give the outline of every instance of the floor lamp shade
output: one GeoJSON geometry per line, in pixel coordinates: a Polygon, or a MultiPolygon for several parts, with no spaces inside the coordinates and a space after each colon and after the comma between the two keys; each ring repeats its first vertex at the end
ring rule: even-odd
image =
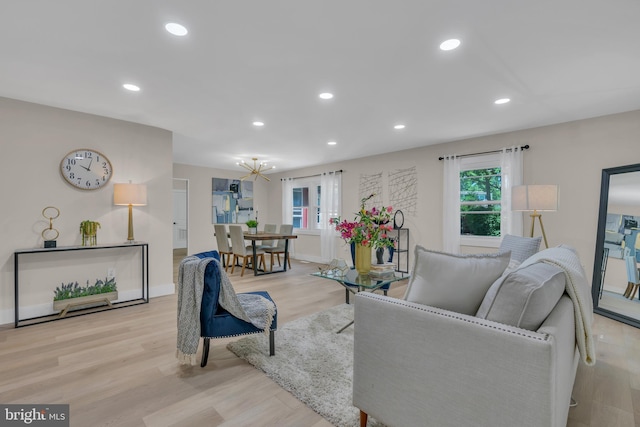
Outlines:
{"type": "Polygon", "coordinates": [[[520,185],[512,187],[512,210],[517,211],[557,211],[558,207],[558,185],[520,185]]]}
{"type": "Polygon", "coordinates": [[[114,184],[114,205],[123,205],[129,207],[128,228],[128,236],[127,240],[130,244],[134,242],[132,211],[132,206],[142,206],[147,205],[147,190],[146,185],[142,184],[122,183],[120,184],[114,184]]]}
{"type": "Polygon", "coordinates": [[[530,215],[532,219],[531,224],[530,237],[533,237],[534,229],[535,219],[538,218],[546,247],[548,248],[548,244],[546,235],[540,212],[543,211],[557,211],[558,207],[558,185],[521,185],[512,187],[512,198],[511,203],[513,211],[532,211],[534,212],[530,215]]]}

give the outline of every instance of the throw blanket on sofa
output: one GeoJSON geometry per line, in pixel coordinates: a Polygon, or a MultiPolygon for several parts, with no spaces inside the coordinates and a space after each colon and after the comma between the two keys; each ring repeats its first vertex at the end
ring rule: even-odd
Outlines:
{"type": "Polygon", "coordinates": [[[249,323],[268,334],[275,312],[275,305],[267,299],[259,295],[245,294],[236,295],[232,285],[224,270],[216,259],[211,258],[185,257],[179,267],[178,283],[177,334],[177,345],[176,356],[181,364],[196,364],[196,354],[200,338],[200,313],[204,284],[204,275],[207,265],[211,262],[216,262],[220,276],[220,291],[218,303],[232,315],[249,323]]]}
{"type": "Polygon", "coordinates": [[[518,268],[523,268],[537,262],[543,262],[557,266],[565,272],[566,284],[565,290],[573,302],[576,332],[576,339],[581,358],[586,365],[594,365],[596,360],[595,349],[592,333],[593,307],[589,285],[584,270],[576,253],[573,249],[567,246],[560,246],[541,251],[525,260],[518,268]]]}

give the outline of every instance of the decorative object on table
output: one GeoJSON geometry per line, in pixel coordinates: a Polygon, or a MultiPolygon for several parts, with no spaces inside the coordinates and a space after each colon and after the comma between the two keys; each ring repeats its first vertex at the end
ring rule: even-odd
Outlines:
{"type": "Polygon", "coordinates": [[[267,181],[271,180],[262,173],[269,170],[276,168],[274,166],[268,167],[266,162],[257,163],[258,158],[252,158],[253,162],[253,167],[243,161],[236,163],[237,165],[247,169],[250,173],[240,178],[242,180],[244,180],[254,175],[255,175],[254,181],[257,180],[258,175],[267,181]]]}
{"type": "Polygon", "coordinates": [[[371,264],[371,269],[369,275],[373,278],[384,278],[394,276],[396,271],[395,264],[390,262],[385,263],[371,264]]]}
{"type": "Polygon", "coordinates": [[[546,211],[550,212],[557,211],[558,207],[558,185],[521,185],[512,187],[512,211],[532,211],[531,218],[531,222],[530,237],[533,237],[534,231],[535,219],[537,218],[539,221],[545,245],[548,249],[548,243],[542,220],[542,215],[538,212],[546,211]]]}
{"type": "Polygon", "coordinates": [[[330,274],[338,276],[344,276],[349,271],[349,267],[344,259],[333,259],[330,263],[319,268],[322,274],[330,274]]]}
{"type": "Polygon", "coordinates": [[[62,176],[68,183],[76,188],[83,190],[94,190],[102,188],[108,183],[112,176],[113,170],[111,163],[108,158],[98,151],[83,148],[72,151],[65,155],[60,164],[60,171],[62,176]]]}
{"type": "Polygon", "coordinates": [[[245,222],[248,228],[248,233],[251,234],[257,234],[258,221],[253,219],[251,219],[245,222]]]}
{"type": "Polygon", "coordinates": [[[330,218],[330,224],[335,226],[336,231],[340,232],[341,237],[348,243],[355,245],[354,252],[354,265],[357,271],[361,274],[368,274],[371,267],[371,248],[377,249],[394,246],[394,241],[388,233],[392,228],[389,224],[393,210],[391,206],[378,209],[374,207],[369,210],[365,210],[365,203],[375,195],[371,195],[362,199],[360,211],[356,215],[353,221],[340,220],[340,217],[330,218]]]}
{"type": "Polygon", "coordinates": [[[59,235],[59,231],[52,226],[52,220],[59,217],[60,213],[59,209],[55,207],[51,206],[47,206],[42,210],[42,214],[45,218],[49,220],[49,227],[44,229],[41,234],[44,240],[44,248],[56,248],[56,240],[59,235]]]}
{"type": "Polygon", "coordinates": [[[95,221],[86,220],[81,222],[79,227],[82,237],[82,246],[93,246],[97,245],[97,230],[101,227],[100,223],[95,221]]]}
{"type": "Polygon", "coordinates": [[[79,286],[78,282],[65,284],[63,283],[54,290],[53,309],[60,312],[60,317],[64,317],[71,308],[79,308],[102,303],[111,306],[111,301],[118,300],[117,285],[114,277],[103,280],[97,279],[95,285],[91,286],[88,280],[86,286],[79,286]]]}
{"type": "Polygon", "coordinates": [[[128,232],[127,243],[133,243],[135,242],[134,238],[132,212],[132,206],[143,206],[147,205],[147,187],[143,184],[132,184],[131,181],[128,183],[124,183],[114,184],[114,205],[128,206],[128,232]]]}

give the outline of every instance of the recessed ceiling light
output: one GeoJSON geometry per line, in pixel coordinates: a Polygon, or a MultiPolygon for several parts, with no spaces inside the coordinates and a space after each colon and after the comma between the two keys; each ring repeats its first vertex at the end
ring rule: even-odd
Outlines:
{"type": "Polygon", "coordinates": [[[327,143],[327,144],[332,146],[337,144],[337,142],[335,141],[330,141],[328,142],[327,143]]]}
{"type": "Polygon", "coordinates": [[[406,128],[404,124],[398,124],[394,126],[394,129],[399,130],[406,128]]]}
{"type": "Polygon", "coordinates": [[[123,83],[123,87],[128,90],[130,91],[134,91],[135,92],[140,91],[140,87],[136,85],[128,83],[124,84],[123,83]]]}
{"type": "Polygon", "coordinates": [[[440,49],[446,51],[455,49],[461,44],[460,40],[456,39],[450,39],[445,41],[440,44],[440,49]]]}
{"type": "Polygon", "coordinates": [[[510,99],[508,98],[502,98],[494,101],[494,103],[500,105],[500,104],[504,104],[510,102],[510,99]]]}
{"type": "Polygon", "coordinates": [[[265,126],[264,125],[264,123],[260,121],[254,121],[252,124],[257,127],[265,126]]]}
{"type": "Polygon", "coordinates": [[[335,96],[331,93],[325,92],[324,93],[320,93],[319,96],[322,99],[329,100],[327,99],[331,99],[335,96]]]}
{"type": "Polygon", "coordinates": [[[165,29],[170,33],[177,36],[182,36],[187,35],[188,31],[183,25],[176,23],[168,23],[165,25],[165,29]]]}

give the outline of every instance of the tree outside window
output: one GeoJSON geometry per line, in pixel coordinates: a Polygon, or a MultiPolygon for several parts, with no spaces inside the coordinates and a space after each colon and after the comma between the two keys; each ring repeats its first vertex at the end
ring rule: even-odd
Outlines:
{"type": "Polygon", "coordinates": [[[501,206],[501,184],[502,180],[500,167],[465,170],[460,173],[460,198],[461,228],[460,232],[462,236],[500,236],[501,206]]]}

